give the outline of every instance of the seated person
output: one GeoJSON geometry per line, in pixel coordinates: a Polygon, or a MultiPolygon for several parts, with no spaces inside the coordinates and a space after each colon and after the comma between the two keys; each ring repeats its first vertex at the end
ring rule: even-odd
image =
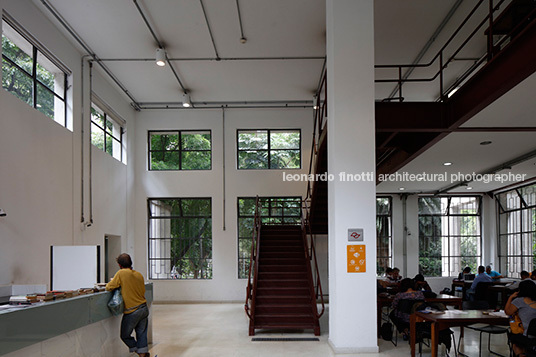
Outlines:
{"type": "Polygon", "coordinates": [[[486,266],[486,274],[490,276],[493,280],[497,280],[501,278],[504,278],[501,274],[496,271],[492,270],[490,265],[486,266]]]}
{"type": "Polygon", "coordinates": [[[410,318],[411,313],[410,311],[410,307],[406,306],[402,306],[401,301],[405,300],[424,301],[424,294],[420,291],[416,290],[413,279],[405,278],[400,283],[399,291],[396,295],[392,303],[392,310],[389,316],[399,331],[403,333],[403,339],[407,340],[409,336],[410,318]]]}
{"type": "Polygon", "coordinates": [[[521,271],[520,273],[520,277],[521,281],[517,281],[507,285],[507,288],[510,290],[516,290],[518,289],[521,282],[522,281],[526,280],[530,280],[530,273],[526,271],[521,271]]]}
{"type": "Polygon", "coordinates": [[[420,291],[432,291],[431,287],[429,285],[425,280],[423,275],[421,274],[417,274],[413,279],[415,283],[415,288],[420,291]]]}
{"type": "Polygon", "coordinates": [[[492,278],[488,275],[485,273],[485,269],[484,266],[479,266],[478,269],[478,274],[473,281],[470,288],[466,291],[468,300],[473,301],[474,301],[474,296],[477,284],[481,282],[492,282],[492,278]]]}
{"type": "Polygon", "coordinates": [[[402,276],[400,276],[400,269],[396,267],[394,269],[393,267],[391,274],[387,276],[390,282],[395,282],[397,283],[401,281],[402,280],[402,276]]]}
{"type": "Polygon", "coordinates": [[[536,281],[536,270],[534,270],[532,271],[530,276],[531,280],[536,281]]]}
{"type": "Polygon", "coordinates": [[[467,268],[466,266],[460,274],[459,272],[458,279],[459,280],[464,280],[464,275],[469,274],[471,274],[471,269],[468,265],[467,268]]]}
{"type": "Polygon", "coordinates": [[[525,352],[523,346],[528,342],[527,331],[530,321],[536,317],[536,285],[528,280],[520,282],[519,291],[513,293],[509,298],[505,306],[505,313],[511,315],[518,313],[519,317],[521,320],[524,330],[523,334],[511,334],[509,338],[513,345],[513,349],[516,356],[517,356],[525,352]]]}

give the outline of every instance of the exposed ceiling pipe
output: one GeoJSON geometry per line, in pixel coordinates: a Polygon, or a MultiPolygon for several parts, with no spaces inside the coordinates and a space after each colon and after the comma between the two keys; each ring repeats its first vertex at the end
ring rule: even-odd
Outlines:
{"type": "MultiPolygon", "coordinates": [[[[154,31],[143,11],[136,0],[133,0],[134,3],[145,23],[147,27],[151,33],[157,44],[159,48],[164,49],[165,49],[163,43],[159,40],[154,31]]],[[[188,91],[183,84],[175,69],[171,64],[171,63],[167,57],[167,52],[166,55],[166,61],[168,65],[172,71],[175,77],[181,88],[184,93],[188,93],[188,91]]]]}
{"type": "Polygon", "coordinates": [[[213,35],[211,28],[206,11],[204,5],[203,0],[200,0],[200,2],[203,12],[206,22],[207,26],[211,39],[215,53],[217,59],[219,60],[220,57],[216,47],[215,41],[213,35]]]}
{"type": "Polygon", "coordinates": [[[125,87],[113,74],[104,64],[100,62],[98,57],[95,53],[82,39],[72,28],[62,16],[49,4],[47,0],[41,0],[42,5],[52,14],[61,25],[75,40],[84,50],[87,54],[93,58],[106,73],[118,86],[131,100],[132,102],[131,104],[135,110],[140,111],[136,100],[125,87]]]}
{"type": "Polygon", "coordinates": [[[247,39],[244,34],[240,8],[239,4],[239,0],[236,0],[236,4],[238,16],[240,28],[241,35],[240,42],[244,44],[247,42],[247,39]]]}
{"type": "MultiPolygon", "coordinates": [[[[411,65],[417,65],[435,41],[446,25],[463,1],[464,0],[457,0],[441,23],[421,50],[411,65]]],[[[415,68],[416,67],[409,67],[402,77],[402,82],[406,81],[409,77],[415,68]]],[[[396,86],[391,93],[388,98],[393,98],[399,91],[398,85],[396,86]]]]}
{"type": "MultiPolygon", "coordinates": [[[[491,169],[485,171],[476,175],[481,175],[494,174],[502,170],[506,169],[510,169],[514,166],[531,159],[536,157],[536,150],[533,151],[501,164],[491,169]]],[[[434,194],[439,194],[444,193],[455,188],[466,185],[473,181],[464,181],[454,184],[450,185],[439,190],[434,194]]]]}
{"type": "MultiPolygon", "coordinates": [[[[214,57],[190,58],[167,58],[167,60],[172,62],[175,61],[261,61],[268,60],[266,61],[275,60],[326,60],[326,56],[289,56],[287,57],[222,57],[218,58],[214,57]]],[[[122,61],[127,62],[154,62],[155,58],[100,58],[99,61],[104,62],[118,62],[122,61]]]]}

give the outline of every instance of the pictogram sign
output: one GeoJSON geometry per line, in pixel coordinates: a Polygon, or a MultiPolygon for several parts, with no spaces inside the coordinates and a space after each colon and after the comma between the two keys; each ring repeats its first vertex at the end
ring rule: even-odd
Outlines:
{"type": "Polygon", "coordinates": [[[361,273],[366,272],[366,245],[347,245],[347,273],[361,273]]]}

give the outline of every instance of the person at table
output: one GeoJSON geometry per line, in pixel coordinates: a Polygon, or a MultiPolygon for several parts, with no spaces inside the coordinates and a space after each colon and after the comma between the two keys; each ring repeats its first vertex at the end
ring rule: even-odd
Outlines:
{"type": "Polygon", "coordinates": [[[467,290],[467,297],[470,301],[474,301],[474,295],[476,290],[476,286],[481,282],[492,282],[492,278],[488,275],[486,274],[484,266],[479,266],[478,269],[478,274],[473,281],[471,285],[470,289],[467,290]]]}
{"type": "Polygon", "coordinates": [[[523,271],[520,272],[520,279],[522,280],[514,282],[508,285],[507,286],[508,289],[513,291],[518,289],[521,282],[526,280],[531,281],[529,272],[523,270],[523,271]]]}
{"type": "Polygon", "coordinates": [[[392,283],[397,283],[401,281],[402,280],[402,276],[400,274],[400,269],[396,267],[395,266],[392,270],[391,274],[388,277],[389,281],[392,283]]]}
{"type": "Polygon", "coordinates": [[[422,291],[416,289],[413,279],[406,278],[401,280],[399,290],[392,303],[392,310],[390,314],[390,318],[397,327],[398,331],[402,332],[404,340],[408,340],[409,336],[410,318],[410,312],[405,306],[401,306],[401,301],[406,300],[424,301],[425,298],[422,291]]]}
{"type": "Polygon", "coordinates": [[[415,286],[416,290],[422,291],[426,291],[431,292],[432,290],[429,284],[425,280],[424,276],[421,274],[417,274],[413,279],[415,283],[415,286]]]}
{"type": "Polygon", "coordinates": [[[504,310],[506,314],[511,315],[518,314],[523,326],[524,330],[523,334],[511,334],[510,339],[513,344],[513,349],[516,356],[525,352],[522,347],[527,341],[527,330],[531,320],[536,318],[536,285],[530,281],[522,281],[519,286],[519,291],[514,292],[509,298],[505,306],[504,310]]]}
{"type": "Polygon", "coordinates": [[[493,281],[497,280],[501,278],[504,278],[499,272],[492,270],[490,265],[486,266],[486,274],[490,276],[493,280],[493,281]]]}
{"type": "Polygon", "coordinates": [[[468,265],[467,268],[466,266],[460,274],[459,272],[458,279],[459,280],[464,280],[464,276],[467,274],[471,274],[471,269],[468,265]]]}

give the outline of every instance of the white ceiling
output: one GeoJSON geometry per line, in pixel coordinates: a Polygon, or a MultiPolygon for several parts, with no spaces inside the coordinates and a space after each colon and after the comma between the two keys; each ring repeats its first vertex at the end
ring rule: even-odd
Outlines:
{"type": "MultiPolygon", "coordinates": [[[[326,54],[325,0],[216,0],[137,0],[156,36],[166,49],[169,59],[182,59],[171,63],[194,102],[311,101],[320,79],[326,54]],[[241,32],[237,8],[238,2],[246,44],[240,42],[241,32]],[[203,5],[214,37],[215,49],[206,23],[203,5]],[[288,59],[265,59],[284,56],[288,59]],[[224,60],[213,60],[218,56],[224,60]]],[[[139,103],[166,102],[179,103],[183,90],[169,67],[157,67],[153,61],[158,45],[136,7],[135,0],[47,0],[100,59],[129,59],[137,61],[104,61],[106,66],[139,103]]],[[[375,0],[375,64],[411,64],[459,0],[375,0]]],[[[483,172],[536,149],[536,131],[526,132],[486,132],[450,134],[403,168],[401,172],[445,172],[444,161],[454,162],[446,171],[469,173],[483,172]],[[480,146],[480,141],[491,140],[492,145],[480,146]]],[[[536,91],[536,77],[532,76],[467,122],[464,127],[535,126],[536,102],[531,98],[536,91]]],[[[474,62],[466,59],[481,57],[487,47],[482,29],[464,50],[460,52],[445,74],[446,88],[474,62]]],[[[473,7],[477,1],[462,1],[442,30],[431,42],[420,63],[430,61],[473,7]]],[[[436,100],[439,94],[439,81],[423,84],[407,84],[402,88],[405,101],[436,100]]],[[[424,192],[436,191],[451,184],[442,182],[413,182],[404,184],[406,191],[424,192]]],[[[532,159],[515,167],[511,170],[536,177],[536,161],[532,159]]],[[[389,97],[395,87],[391,84],[376,84],[376,96],[378,100],[389,97]]],[[[473,191],[488,191],[506,185],[495,183],[489,184],[472,182],[473,191]]],[[[438,63],[430,68],[415,71],[411,78],[431,76],[438,70],[438,63]]],[[[399,192],[400,183],[384,183],[378,186],[378,192],[399,192]]],[[[376,79],[395,78],[398,72],[391,70],[376,70],[376,79]]],[[[38,0],[33,0],[47,16],[56,21],[38,0]]],[[[445,59],[452,54],[457,46],[448,46],[445,50],[445,59]]],[[[483,19],[485,6],[476,12],[483,19]]],[[[458,191],[468,191],[462,186],[458,191]]]]}

